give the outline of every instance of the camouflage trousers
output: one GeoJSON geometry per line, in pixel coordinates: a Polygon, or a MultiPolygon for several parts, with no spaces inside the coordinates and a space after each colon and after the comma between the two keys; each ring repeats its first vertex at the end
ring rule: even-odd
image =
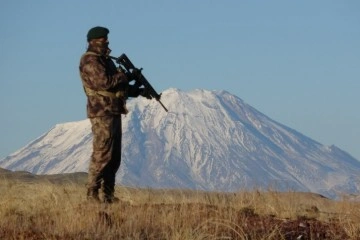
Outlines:
{"type": "Polygon", "coordinates": [[[98,196],[98,193],[101,188],[104,194],[104,198],[112,198],[114,193],[115,181],[116,173],[120,167],[121,159],[121,143],[122,131],[121,126],[121,115],[117,116],[109,116],[90,118],[92,126],[93,140],[93,150],[89,167],[88,181],[87,185],[88,195],[98,196]]]}

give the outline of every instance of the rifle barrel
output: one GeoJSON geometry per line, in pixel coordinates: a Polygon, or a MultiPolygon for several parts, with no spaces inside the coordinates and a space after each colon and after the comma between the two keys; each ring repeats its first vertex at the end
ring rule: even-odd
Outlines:
{"type": "Polygon", "coordinates": [[[168,110],[163,104],[160,100],[157,100],[166,112],[168,112],[168,110]]]}

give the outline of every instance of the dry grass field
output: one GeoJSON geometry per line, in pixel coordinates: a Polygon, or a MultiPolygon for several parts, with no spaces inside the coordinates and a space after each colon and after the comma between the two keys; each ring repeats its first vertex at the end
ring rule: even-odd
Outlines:
{"type": "Polygon", "coordinates": [[[13,177],[7,172],[0,175],[0,239],[144,239],[189,240],[212,239],[240,239],[255,240],[308,239],[360,239],[360,202],[345,200],[333,201],[316,194],[293,192],[282,193],[274,191],[259,192],[255,190],[250,192],[242,191],[230,194],[174,190],[133,189],[122,187],[117,187],[116,194],[122,200],[117,204],[107,205],[88,202],[85,197],[84,176],[71,177],[64,181],[59,176],[42,179],[20,172],[21,179],[13,177]]]}

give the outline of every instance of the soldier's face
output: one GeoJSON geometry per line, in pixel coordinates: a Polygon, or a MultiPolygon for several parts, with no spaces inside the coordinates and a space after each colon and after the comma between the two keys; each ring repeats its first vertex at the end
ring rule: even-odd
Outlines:
{"type": "Polygon", "coordinates": [[[100,38],[95,40],[95,41],[98,46],[107,47],[109,44],[109,42],[107,37],[103,37],[105,38],[100,38]]]}
{"type": "Polygon", "coordinates": [[[101,52],[105,54],[108,48],[109,42],[107,37],[103,37],[103,38],[94,39],[89,43],[93,46],[100,49],[101,52]]]}
{"type": "Polygon", "coordinates": [[[97,40],[103,43],[109,43],[108,38],[106,37],[102,37],[104,38],[100,38],[97,40]]]}
{"type": "Polygon", "coordinates": [[[106,37],[101,37],[103,38],[93,39],[91,42],[93,45],[106,46],[109,44],[108,38],[106,37]]]}

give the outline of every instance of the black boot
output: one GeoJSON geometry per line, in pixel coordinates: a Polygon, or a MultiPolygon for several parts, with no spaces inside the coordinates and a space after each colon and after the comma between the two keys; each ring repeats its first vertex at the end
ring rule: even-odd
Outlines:
{"type": "Polygon", "coordinates": [[[120,199],[114,196],[114,187],[109,187],[103,186],[104,196],[103,202],[106,203],[110,204],[119,202],[120,200],[120,199]]]}

